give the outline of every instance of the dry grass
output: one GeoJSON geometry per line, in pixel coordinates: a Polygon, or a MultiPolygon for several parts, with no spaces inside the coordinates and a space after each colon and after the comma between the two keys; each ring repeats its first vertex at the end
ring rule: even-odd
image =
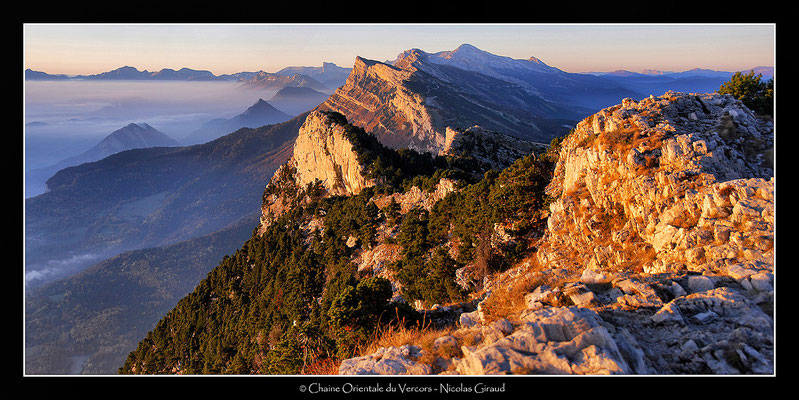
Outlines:
{"type": "Polygon", "coordinates": [[[416,345],[424,348],[429,347],[436,338],[447,335],[451,332],[452,328],[436,329],[432,328],[430,322],[423,321],[418,324],[407,328],[404,323],[381,325],[374,334],[372,340],[360,347],[358,353],[362,355],[374,353],[378,349],[382,347],[397,347],[408,344],[416,345]]]}
{"type": "Polygon", "coordinates": [[[324,358],[322,359],[318,359],[311,364],[305,367],[304,371],[301,372],[301,374],[306,375],[338,375],[339,366],[341,362],[341,360],[333,358],[324,358]]]}
{"type": "Polygon", "coordinates": [[[456,356],[461,356],[460,345],[452,346],[433,346],[434,341],[438,338],[452,334],[455,329],[454,327],[448,327],[441,329],[432,328],[430,322],[420,323],[415,326],[406,327],[402,324],[391,324],[381,326],[375,333],[372,340],[359,347],[357,353],[361,356],[374,353],[381,347],[399,347],[405,345],[414,345],[420,347],[422,351],[416,362],[429,365],[435,369],[437,358],[450,359],[456,356]]]}
{"type": "Polygon", "coordinates": [[[481,305],[485,321],[488,324],[493,322],[502,318],[506,318],[510,320],[516,320],[521,313],[527,308],[524,298],[525,295],[544,283],[538,275],[531,273],[538,270],[539,265],[535,256],[525,259],[530,264],[521,275],[508,284],[492,289],[492,294],[481,305]]]}
{"type": "Polygon", "coordinates": [[[486,323],[491,323],[501,318],[516,319],[526,307],[524,296],[542,283],[537,280],[525,277],[517,280],[511,285],[499,288],[493,292],[491,296],[483,303],[483,312],[486,323]]]}

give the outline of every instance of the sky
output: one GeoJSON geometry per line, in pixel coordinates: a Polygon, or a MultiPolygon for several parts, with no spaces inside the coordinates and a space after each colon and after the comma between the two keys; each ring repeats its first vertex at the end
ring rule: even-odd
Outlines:
{"type": "Polygon", "coordinates": [[[728,71],[744,70],[758,66],[774,66],[776,29],[774,24],[397,24],[95,24],[23,24],[24,67],[57,75],[95,74],[126,66],[151,71],[186,68],[208,70],[217,75],[248,71],[275,72],[287,66],[321,66],[324,61],[351,68],[356,56],[379,61],[393,60],[401,52],[413,48],[429,52],[453,50],[462,44],[467,43],[494,54],[519,59],[535,57],[547,64],[568,72],[606,72],[620,70],[639,72],[645,69],[677,71],[700,68],[728,71]]]}

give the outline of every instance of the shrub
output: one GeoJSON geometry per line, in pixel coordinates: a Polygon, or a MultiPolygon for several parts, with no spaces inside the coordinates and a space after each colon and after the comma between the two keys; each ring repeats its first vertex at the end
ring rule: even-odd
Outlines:
{"type": "Polygon", "coordinates": [[[774,93],[773,78],[766,82],[761,82],[762,74],[755,75],[753,70],[748,73],[744,74],[740,72],[736,72],[729,81],[723,83],[718,90],[718,94],[729,94],[741,101],[749,108],[757,113],[764,115],[773,116],[774,101],[773,96],[774,93]]]}

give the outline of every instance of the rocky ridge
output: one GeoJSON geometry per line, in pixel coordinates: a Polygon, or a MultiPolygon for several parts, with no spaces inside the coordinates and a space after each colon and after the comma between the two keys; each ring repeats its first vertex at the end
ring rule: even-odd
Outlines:
{"type": "Polygon", "coordinates": [[[479,126],[474,126],[464,130],[455,129],[451,127],[446,127],[444,145],[439,154],[466,158],[472,158],[489,169],[501,170],[509,166],[509,161],[518,159],[527,155],[545,151],[546,146],[499,133],[486,131],[479,126]]]}
{"type": "Polygon", "coordinates": [[[476,72],[431,62],[427,54],[417,49],[406,51],[390,64],[357,57],[347,82],[316,109],[338,112],[346,116],[353,123],[372,133],[384,144],[395,149],[408,148],[438,155],[446,145],[446,128],[465,127],[479,125],[487,130],[498,131],[530,141],[550,142],[551,132],[564,131],[563,122],[576,120],[576,116],[557,105],[526,91],[514,84],[476,72]],[[542,115],[557,115],[559,119],[552,120],[542,115]]]}
{"type": "MultiPolygon", "coordinates": [[[[292,195],[318,181],[324,189],[325,195],[346,196],[360,193],[364,188],[373,186],[377,183],[374,178],[369,178],[347,133],[347,120],[340,113],[316,110],[310,113],[299,130],[291,159],[278,169],[265,190],[260,228],[260,233],[272,221],[297,200],[292,195]]],[[[510,165],[512,161],[534,152],[544,150],[544,146],[499,133],[486,131],[478,125],[464,130],[447,127],[445,141],[439,155],[473,160],[480,166],[479,170],[495,169],[500,170],[510,165]]],[[[376,196],[373,201],[380,209],[393,200],[400,205],[402,215],[414,207],[421,207],[429,211],[433,204],[455,190],[455,181],[443,178],[432,192],[426,192],[415,186],[403,193],[376,196]]]]}
{"type": "Polygon", "coordinates": [[[319,108],[340,112],[369,132],[373,132],[385,143],[399,147],[408,144],[424,148],[438,148],[443,144],[443,140],[433,127],[435,117],[424,104],[424,98],[408,89],[406,83],[412,76],[415,70],[406,70],[382,63],[357,57],[352,70],[344,85],[336,90],[319,108]],[[405,131],[407,139],[396,137],[391,140],[385,140],[390,136],[400,136],[393,133],[401,129],[405,131]]]}
{"type": "Polygon", "coordinates": [[[475,311],[460,310],[458,323],[430,342],[378,349],[375,353],[342,361],[340,374],[702,374],[772,374],[774,370],[774,231],[773,122],[759,118],[730,95],[670,93],[637,101],[626,99],[581,121],[562,143],[555,175],[548,189],[551,199],[546,233],[533,244],[538,251],[486,282],[484,294],[474,299],[475,311]]]}

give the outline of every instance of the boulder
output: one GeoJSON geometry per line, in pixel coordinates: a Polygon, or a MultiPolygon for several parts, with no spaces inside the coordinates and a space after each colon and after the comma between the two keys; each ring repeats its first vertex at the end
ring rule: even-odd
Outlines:
{"type": "Polygon", "coordinates": [[[405,345],[398,347],[387,347],[379,348],[375,353],[365,356],[347,359],[342,361],[339,367],[339,374],[344,375],[426,375],[432,372],[431,366],[421,363],[416,362],[415,359],[422,355],[422,351],[420,347],[411,345],[405,345]]]}

